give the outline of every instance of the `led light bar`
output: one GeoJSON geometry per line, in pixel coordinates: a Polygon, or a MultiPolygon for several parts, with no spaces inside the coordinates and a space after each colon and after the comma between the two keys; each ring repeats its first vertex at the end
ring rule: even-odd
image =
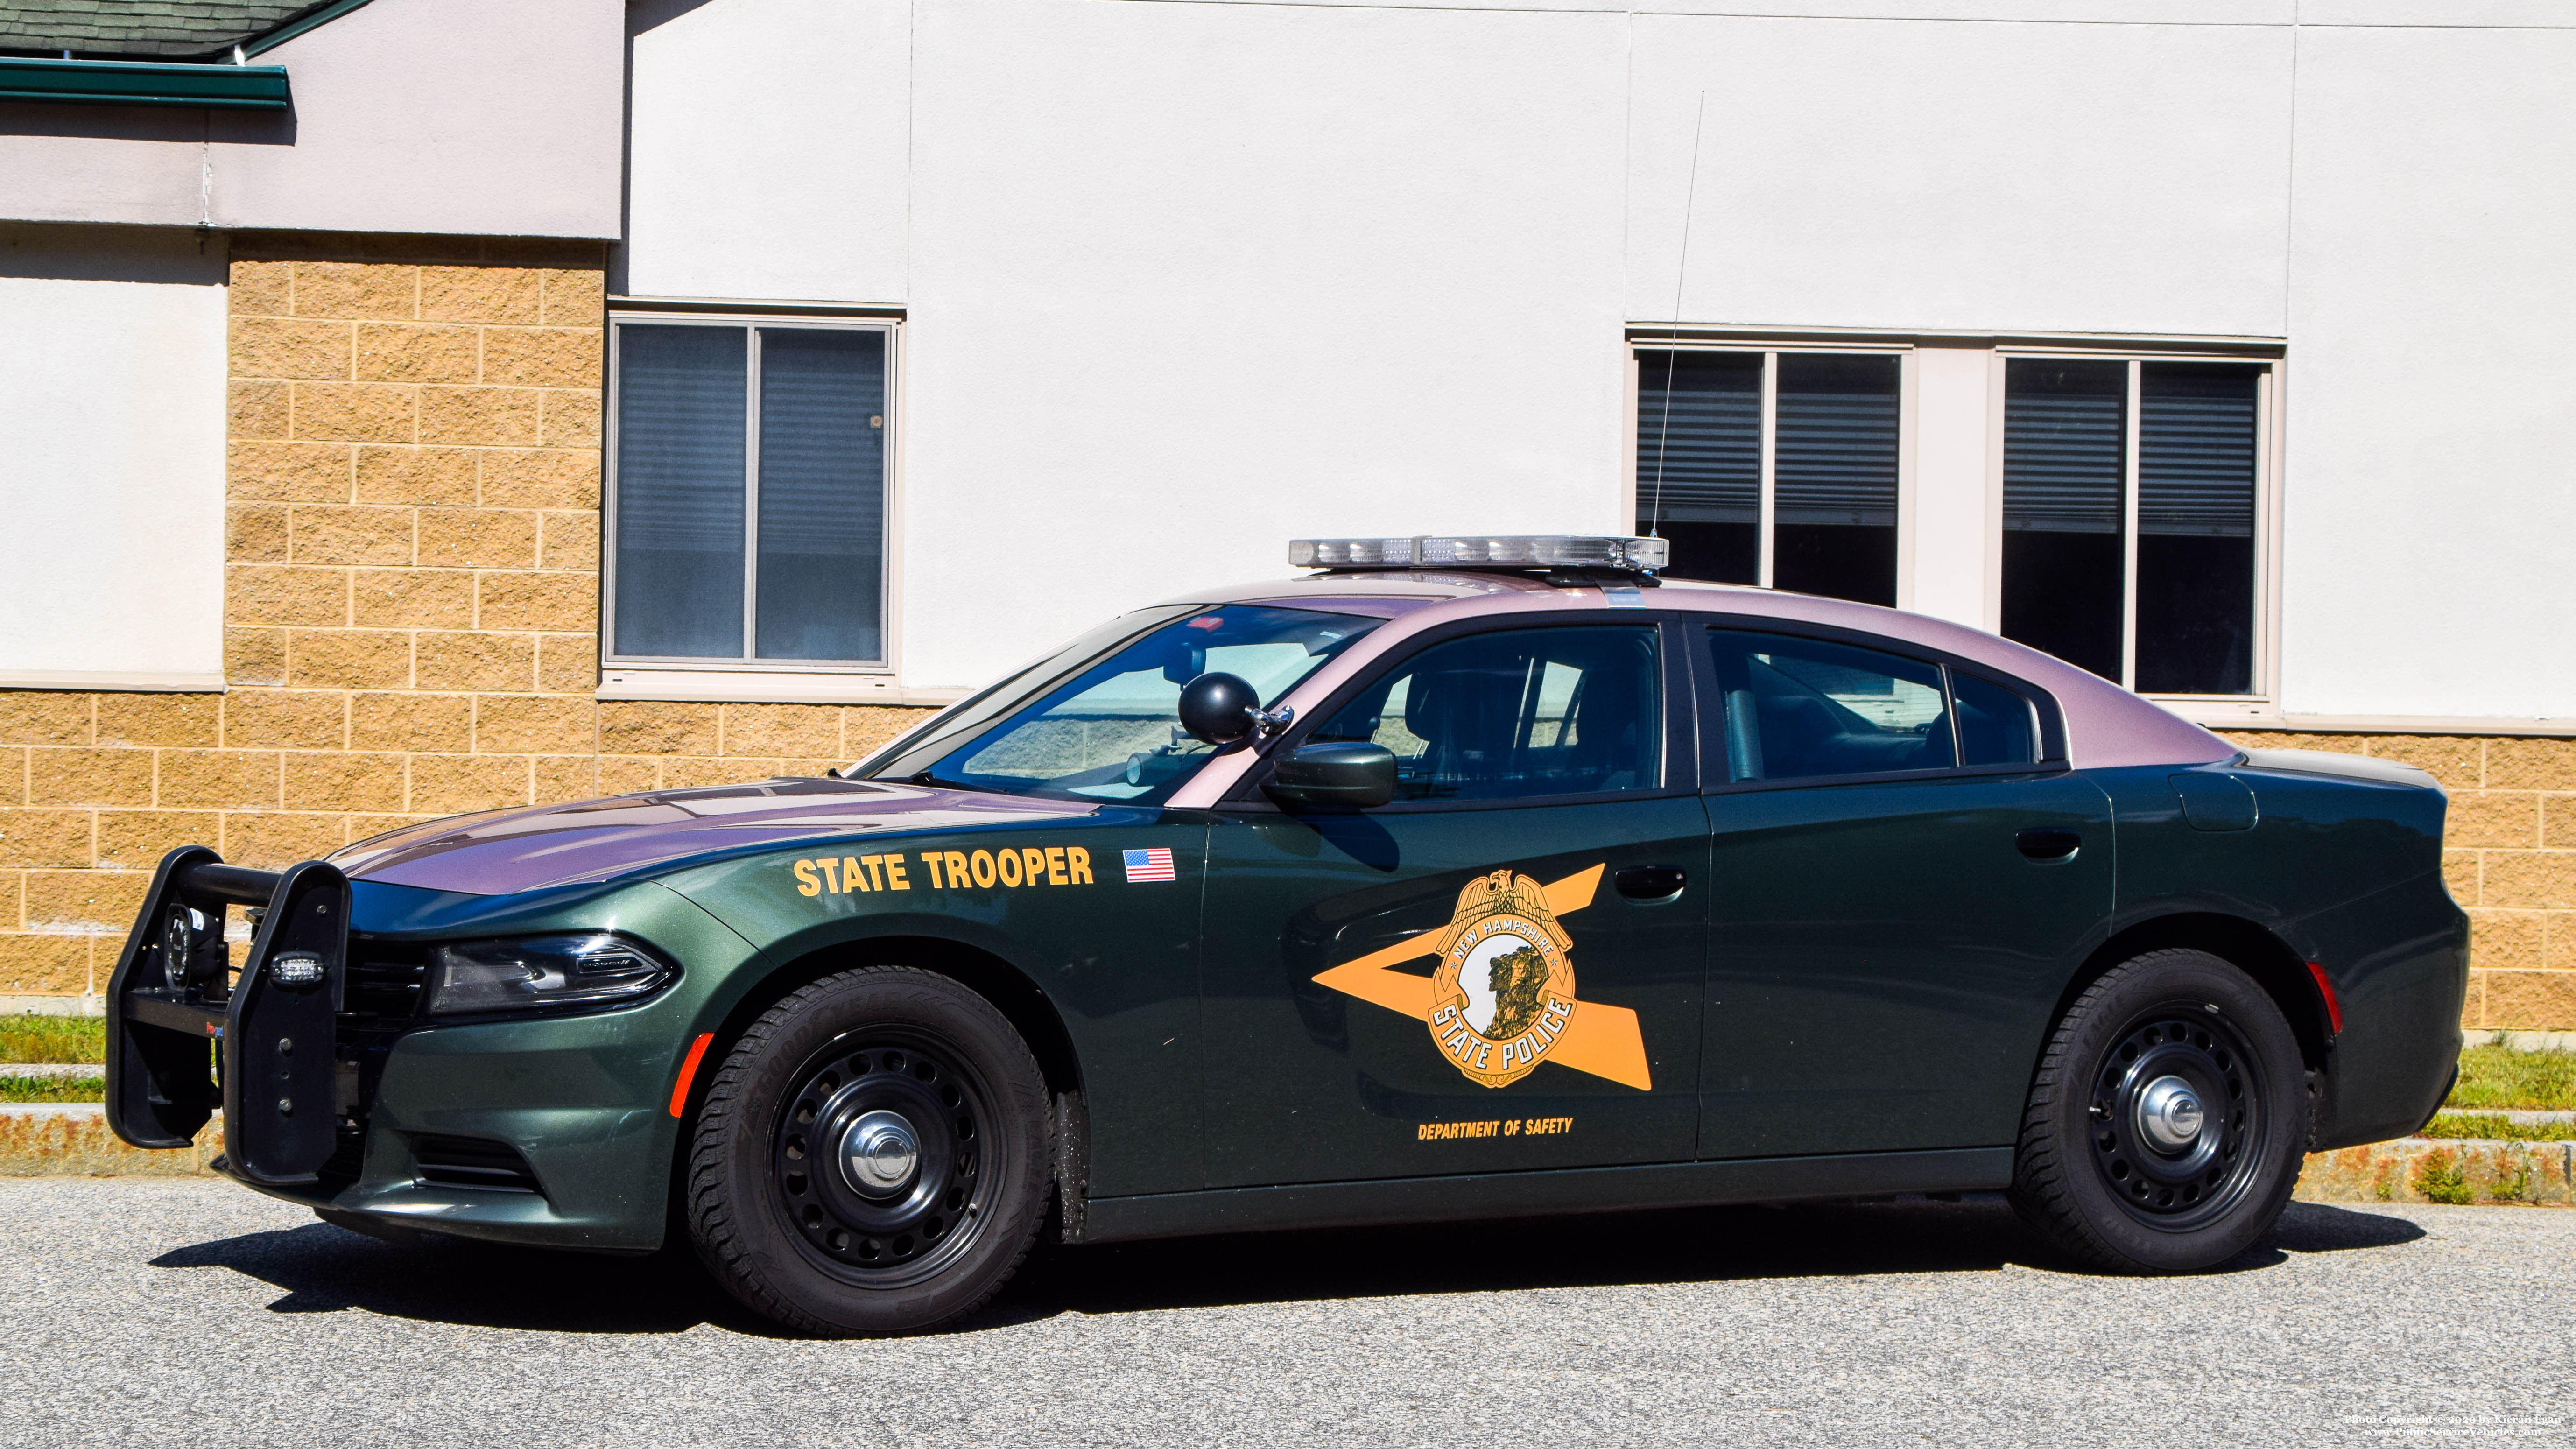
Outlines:
{"type": "Polygon", "coordinates": [[[1651,537],[1532,535],[1524,536],[1430,536],[1291,540],[1290,563],[1296,567],[1335,569],[1381,569],[1429,567],[1596,568],[1630,572],[1651,572],[1665,567],[1669,559],[1669,541],[1651,537]]]}

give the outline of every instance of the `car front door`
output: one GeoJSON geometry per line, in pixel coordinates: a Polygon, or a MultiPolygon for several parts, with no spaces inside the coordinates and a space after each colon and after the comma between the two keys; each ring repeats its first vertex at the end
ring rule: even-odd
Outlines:
{"type": "Polygon", "coordinates": [[[1694,787],[1693,706],[1678,625],[1628,610],[1527,627],[1427,637],[1317,713],[1318,725],[1279,744],[1374,740],[1399,758],[1397,801],[1365,812],[1280,811],[1248,785],[1212,826],[1202,942],[1207,1152],[1211,1185],[1254,1185],[1674,1160],[1692,1156],[1705,930],[1706,814],[1694,787]]]}
{"type": "Polygon", "coordinates": [[[1701,638],[1710,721],[1711,944],[1700,1156],[1732,1158],[1994,1146],[2014,1141],[2036,1049],[2070,971],[2102,937],[2114,900],[2108,798],[2065,765],[2051,703],[1999,677],[1879,641],[1715,628],[1701,638]]]}

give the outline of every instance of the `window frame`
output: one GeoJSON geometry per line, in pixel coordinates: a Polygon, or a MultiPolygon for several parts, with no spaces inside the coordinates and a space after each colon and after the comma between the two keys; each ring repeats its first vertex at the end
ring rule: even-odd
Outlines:
{"type": "Polygon", "coordinates": [[[1627,483],[1629,521],[1645,518],[1653,505],[1654,479],[1641,468],[1638,455],[1648,393],[1643,381],[1643,352],[1725,354],[1760,358],[1756,587],[1775,588],[1778,363],[1782,355],[1893,356],[1899,363],[1895,527],[1897,561],[1894,591],[1897,608],[1908,607],[1912,594],[1912,539],[1915,522],[1915,465],[1917,412],[1916,347],[1909,343],[1816,339],[1712,339],[1684,334],[1670,340],[1632,329],[1627,339],[1628,426],[1624,436],[1624,473],[1627,483]]]}
{"type": "Polygon", "coordinates": [[[771,310],[749,305],[737,308],[658,307],[633,299],[612,299],[607,309],[604,358],[605,390],[602,426],[599,663],[604,677],[613,671],[637,680],[710,674],[890,677],[900,673],[901,448],[903,316],[880,311],[771,310]],[[615,652],[619,502],[618,466],[621,332],[626,325],[727,327],[745,331],[744,596],[743,657],[626,655],[615,652]],[[757,334],[762,327],[877,332],[884,336],[885,380],[879,617],[881,652],[874,660],[785,660],[752,658],[757,624],[761,348],[757,334]]]}
{"type": "Polygon", "coordinates": [[[1399,642],[1328,696],[1261,751],[1261,760],[1226,793],[1217,808],[1229,812],[1285,813],[1260,788],[1273,777],[1276,758],[1303,745],[1314,730],[1385,677],[1442,644],[1477,635],[1579,627],[1648,626],[1657,630],[1663,737],[1659,754],[1660,782],[1652,788],[1474,800],[1397,800],[1385,805],[1349,810],[1310,808],[1299,813],[1383,815],[1548,807],[1672,799],[1696,794],[1700,763],[1697,720],[1699,705],[1698,671],[1674,652],[1687,641],[1686,616],[1663,611],[1611,608],[1535,618],[1516,617],[1467,619],[1431,628],[1399,642]]]}
{"type": "Polygon", "coordinates": [[[1939,649],[1859,631],[1805,621],[1729,613],[1714,621],[1702,614],[1701,638],[1692,642],[1691,665],[1699,698],[1698,716],[1723,728],[1726,716],[1721,682],[1707,653],[1706,635],[1718,633],[1774,634],[1870,650],[1942,669],[1944,708],[1955,718],[1956,698],[1949,674],[1963,674],[2010,690],[2031,704],[2037,720],[2042,759],[2032,762],[1739,781],[1727,778],[1723,739],[1700,738],[1702,795],[1718,795],[1794,789],[2062,774],[2071,771],[2063,709],[2053,693],[2033,683],[1939,649]]]}
{"type": "Polygon", "coordinates": [[[2121,675],[2109,682],[2135,693],[2137,659],[2139,470],[2144,365],[2169,363],[2257,367],[2255,425],[2249,691],[2231,694],[2157,692],[2142,697],[2179,706],[2186,716],[2203,722],[2271,718],[2278,697],[2281,455],[2280,405],[2286,357],[2277,345],[2190,347],[2149,344],[2128,347],[2027,344],[1996,345],[1990,360],[1985,628],[2001,635],[2003,599],[2004,457],[2009,363],[2016,359],[2121,363],[2127,370],[2123,397],[2121,675]]]}

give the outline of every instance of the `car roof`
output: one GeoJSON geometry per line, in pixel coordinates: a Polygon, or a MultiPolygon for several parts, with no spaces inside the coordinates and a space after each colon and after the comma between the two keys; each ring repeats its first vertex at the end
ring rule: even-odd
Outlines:
{"type": "MultiPolygon", "coordinates": [[[[2224,738],[2086,670],[1982,630],[1909,611],[1773,589],[1664,579],[1649,589],[1552,584],[1536,574],[1496,570],[1336,571],[1205,590],[1168,601],[1175,604],[1263,603],[1365,614],[1392,621],[1346,662],[1353,669],[1422,630],[1466,618],[1551,614],[1619,605],[1741,619],[1747,626],[1766,619],[1845,629],[1951,655],[2036,687],[2056,699],[2064,715],[2070,764],[2078,768],[2202,764],[2232,759],[2240,752],[2224,738]]],[[[1338,667],[1317,672],[1293,697],[1328,693],[1348,671],[1338,667]]]]}

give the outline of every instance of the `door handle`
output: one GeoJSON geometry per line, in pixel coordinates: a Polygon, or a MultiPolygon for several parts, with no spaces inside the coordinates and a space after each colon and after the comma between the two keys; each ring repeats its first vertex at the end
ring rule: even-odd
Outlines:
{"type": "Polygon", "coordinates": [[[1632,866],[1618,871],[1614,878],[1615,887],[1622,896],[1633,900],[1650,901],[1669,899],[1679,894],[1686,884],[1686,872],[1677,866],[1632,866]]]}
{"type": "Polygon", "coordinates": [[[2061,860],[2073,856],[2081,844],[2081,836],[2072,830],[2033,828],[2019,831],[2015,838],[2016,848],[2026,857],[2035,861],[2061,860]]]}

